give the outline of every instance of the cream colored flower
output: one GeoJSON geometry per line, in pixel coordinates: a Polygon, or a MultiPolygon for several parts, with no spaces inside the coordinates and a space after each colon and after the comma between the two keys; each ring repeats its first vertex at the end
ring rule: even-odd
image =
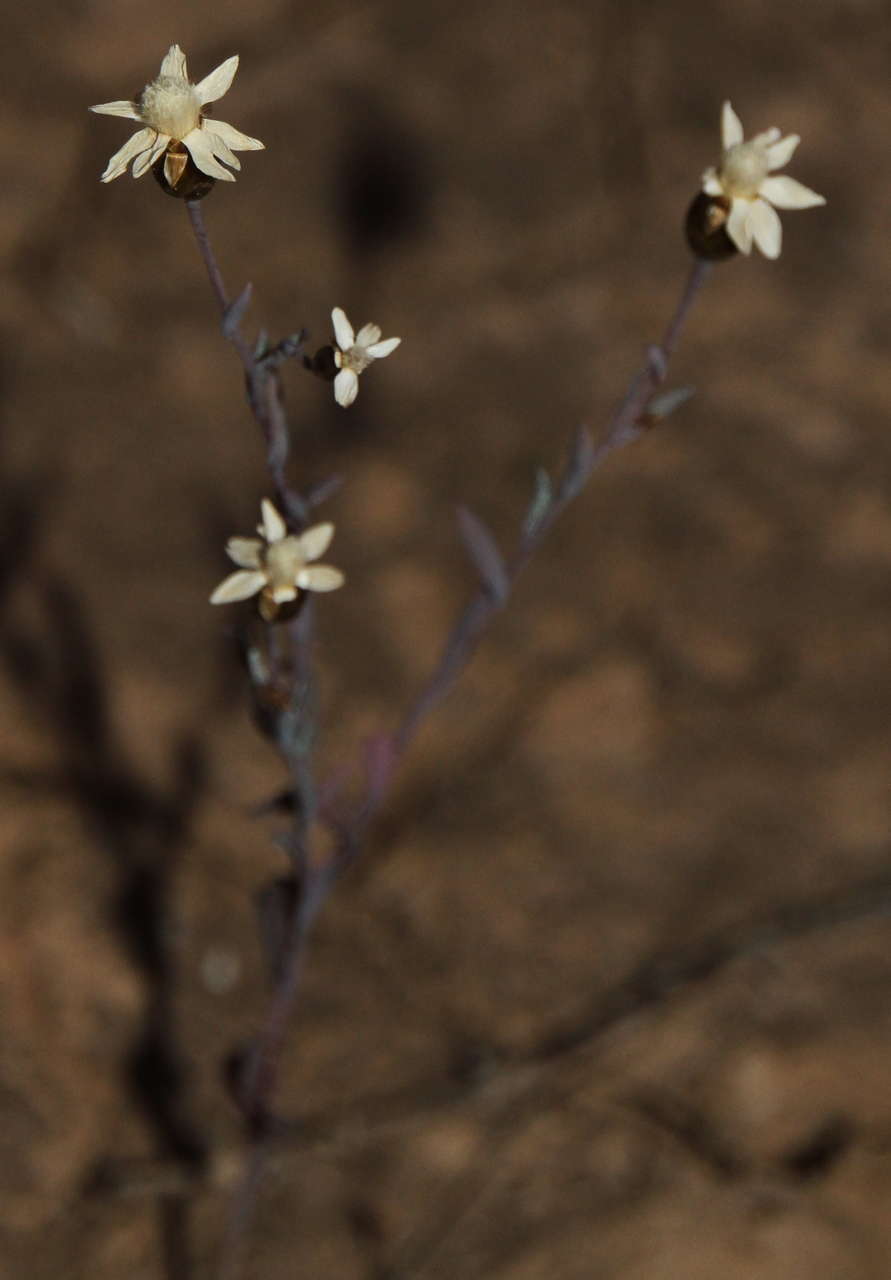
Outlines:
{"type": "Polygon", "coordinates": [[[783,167],[789,162],[800,140],[798,135],[781,136],[779,128],[771,128],[745,142],[741,123],[728,100],[724,102],[722,113],[722,159],[719,167],[706,169],[702,179],[702,190],[711,197],[723,197],[731,202],[725,230],[741,253],[750,254],[753,241],[766,257],[774,259],[780,255],[782,239],[781,223],[774,207],[784,209],[802,209],[826,204],[825,199],[789,176],[771,176],[773,171],[783,167]]]}
{"type": "Polygon", "coordinates": [[[343,408],[351,405],[357,396],[359,375],[375,360],[384,358],[393,352],[402,340],[397,337],[381,341],[381,330],[376,324],[368,323],[355,335],[352,326],[341,308],[337,307],[332,310],[332,320],[338,349],[334,353],[335,363],[339,371],[334,380],[335,399],[343,408]]]}
{"type": "Polygon", "coordinates": [[[313,564],[328,548],[334,533],[334,524],[327,523],[315,525],[299,535],[289,535],[283,518],[268,499],[263,499],[261,506],[262,518],[258,528],[261,538],[232,537],[227,543],[226,552],[239,569],[220,583],[211,596],[210,604],[222,604],[244,600],[261,593],[260,612],[268,620],[274,618],[280,605],[296,600],[300,591],[333,591],[344,584],[344,574],[330,566],[313,564]]]}
{"type": "Polygon", "coordinates": [[[220,161],[238,171],[241,165],[233,150],[265,149],[263,143],[242,133],[227,123],[204,116],[202,108],[221,98],[229,89],[238,66],[238,55],[231,56],[195,86],[189,82],[185,55],[178,45],[173,45],[163,60],[158,78],[146,86],[136,102],[118,101],[93,106],[89,109],[97,113],[126,117],[138,121],[143,127],[111,158],[100,180],[108,182],[122,175],[131,161],[133,178],[141,177],[166,151],[164,171],[169,185],[174,188],[182,173],[185,158],[178,143],[185,147],[197,168],[209,177],[234,182],[234,176],[220,161]]]}

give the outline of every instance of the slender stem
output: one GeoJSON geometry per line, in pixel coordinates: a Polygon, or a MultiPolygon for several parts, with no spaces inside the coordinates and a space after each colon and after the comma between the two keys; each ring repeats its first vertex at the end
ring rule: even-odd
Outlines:
{"type": "MultiPolygon", "coordinates": [[[[267,628],[267,642],[274,683],[285,704],[278,741],[290,773],[295,802],[293,826],[289,842],[295,890],[271,1001],[239,1083],[239,1103],[249,1128],[250,1140],[243,1172],[232,1198],[219,1272],[220,1280],[236,1280],[243,1272],[245,1246],[253,1220],[274,1129],[273,1109],[282,1057],[297,1001],[305,956],[312,925],[332,886],[334,867],[314,864],[310,845],[316,805],[312,760],[315,730],[315,704],[312,653],[314,606],[309,596],[290,625],[267,628]]],[[[248,404],[265,437],[267,462],[276,506],[285,512],[291,526],[306,527],[309,517],[310,503],[287,484],[286,473],[290,438],[277,366],[253,350],[240,329],[240,303],[232,304],[209,238],[200,203],[191,201],[186,203],[190,222],[220,312],[224,334],[232,342],[244,370],[248,404]]]]}
{"type": "Polygon", "coordinates": [[[312,925],[333,887],[336,872],[332,864],[312,869],[307,862],[303,885],[299,886],[284,952],[281,958],[280,974],[260,1033],[254,1046],[245,1076],[244,1093],[241,1105],[251,1127],[251,1139],[242,1173],[231,1198],[231,1206],[217,1280],[237,1280],[242,1275],[245,1246],[256,1211],[267,1161],[276,1136],[276,1124],[272,1109],[277,1090],[282,1057],[293,1019],[312,925]]]}
{"type": "Polygon", "coordinates": [[[233,307],[206,228],[202,204],[197,201],[186,201],[190,223],[221,315],[225,335],[232,342],[244,369],[248,402],[254,417],[262,429],[266,443],[267,465],[272,483],[275,504],[286,512],[292,522],[301,529],[306,527],[309,521],[310,508],[304,497],[287,484],[286,469],[289,453],[290,433],[284,409],[281,382],[277,368],[257,356],[243,335],[238,318],[232,316],[233,307]]]}
{"type": "MultiPolygon", "coordinates": [[[[212,248],[204,219],[202,204],[198,201],[186,201],[187,211],[199,251],[204,262],[208,277],[222,317],[224,320],[230,308],[230,300],[223,280],[222,273],[212,248]]],[[[238,330],[231,338],[246,371],[249,375],[254,365],[253,356],[249,346],[238,330]]]]}
{"type": "MultiPolygon", "coordinates": [[[[366,798],[351,824],[341,830],[344,862],[350,862],[358,855],[365,829],[382,804],[395,771],[428,714],[450,691],[471,657],[486,626],[501,608],[524,568],[567,506],[576,498],[592,474],[613,451],[638,439],[648,427],[644,417],[652,394],[665,379],[671,357],[675,353],[693,305],[710,274],[712,264],[696,258],[691,267],[679,299],[658,345],[649,349],[646,362],[631,381],[627,391],[608,422],[597,445],[591,446],[587,453],[570,458],[555,496],[532,528],[525,529],[512,559],[505,565],[506,594],[497,600],[485,583],[462,611],[450,632],[437,665],[390,738],[389,779],[366,792],[366,798]]],[[[337,787],[330,792],[326,807],[333,808],[337,787]]]]}
{"type": "Polygon", "coordinates": [[[187,201],[186,206],[197,243],[206,267],[210,282],[221,312],[225,314],[230,304],[220,269],[212,249],[204,221],[202,205],[197,201],[187,201]]]}

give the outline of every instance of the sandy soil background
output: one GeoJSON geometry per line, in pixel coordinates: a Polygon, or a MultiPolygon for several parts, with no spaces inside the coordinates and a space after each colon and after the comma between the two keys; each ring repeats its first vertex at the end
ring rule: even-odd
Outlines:
{"type": "Polygon", "coordinates": [[[28,1280],[198,1280],[212,1274],[242,1141],[221,1064],[255,1027],[265,999],[252,896],[281,866],[273,821],[249,814],[282,780],[280,765],[250,724],[228,616],[205,601],[225,570],[224,537],[249,532],[266,485],[261,451],[181,207],[147,179],[97,182],[130,125],[86,114],[87,105],[137,93],[176,39],[197,79],[234,51],[242,67],[218,114],[268,144],[204,208],[228,283],[254,282],[253,324],[327,338],[333,304],[403,337],[401,351],[366,375],[352,411],[295,366],[286,376],[300,483],[340,471],[347,482],[326,510],[350,586],[322,602],[319,633],[327,762],[344,759],[369,730],[390,725],[430,669],[449,620],[474,584],[454,530],[455,503],[466,501],[509,543],[540,465],[556,468],[579,421],[597,430],[669,313],[688,266],[678,227],[703,167],[717,159],[719,106],[729,96],[752,132],[775,124],[804,137],[790,172],[829,197],[826,209],[784,215],[784,255],[722,265],[698,305],[671,375],[698,394],[666,427],[613,460],[555,532],[452,698],[428,725],[365,860],[330,905],[316,936],[281,1095],[300,1132],[274,1160],[252,1242],[251,1278],[691,1280],[878,1280],[891,1274],[891,864],[891,610],[888,9],[877,0],[576,3],[197,3],[38,3],[4,13],[2,380],[0,694],[3,715],[0,1270],[28,1280]]]}

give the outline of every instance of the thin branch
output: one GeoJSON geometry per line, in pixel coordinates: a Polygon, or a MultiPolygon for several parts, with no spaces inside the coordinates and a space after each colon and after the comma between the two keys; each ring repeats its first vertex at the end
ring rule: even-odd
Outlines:
{"type": "Polygon", "coordinates": [[[389,739],[389,776],[377,778],[374,786],[367,786],[363,803],[350,821],[338,820],[334,813],[338,784],[326,788],[327,817],[338,830],[343,844],[342,857],[347,864],[358,855],[367,826],[381,807],[397,769],[425,719],[454,686],[472,656],[485,629],[496,614],[503,609],[519,577],[553,525],[611,453],[637,440],[655,424],[646,412],[653,395],[665,379],[691,309],[709,275],[712,264],[696,259],[691,267],[682,294],[658,345],[648,349],[646,362],[631,383],[595,447],[585,428],[578,430],[554,494],[536,495],[533,519],[526,522],[512,559],[505,565],[500,590],[495,593],[487,580],[459,615],[447,638],[437,665],[389,739]]]}
{"type": "MultiPolygon", "coordinates": [[[[294,1011],[311,927],[329,891],[330,869],[315,864],[310,845],[316,805],[312,760],[316,723],[312,650],[314,607],[308,595],[290,624],[265,627],[266,653],[263,661],[273,696],[273,736],[288,766],[294,798],[293,827],[285,843],[296,890],[285,927],[286,935],[277,967],[277,977],[268,1010],[236,1084],[236,1099],[248,1125],[249,1145],[242,1175],[233,1192],[219,1274],[222,1280],[234,1280],[242,1274],[243,1256],[266,1164],[274,1126],[273,1107],[282,1055],[294,1011]]],[[[287,484],[286,474],[290,437],[278,367],[282,360],[299,353],[304,335],[294,335],[269,351],[263,339],[253,348],[244,336],[241,325],[251,292],[248,285],[234,302],[230,300],[205,224],[201,204],[191,200],[187,205],[190,222],[220,313],[223,333],[236,350],[244,372],[248,404],[263,433],[275,504],[285,515],[290,526],[302,531],[309,522],[311,506],[305,497],[287,484]]]]}
{"type": "MultiPolygon", "coordinates": [[[[290,432],[284,408],[283,393],[278,367],[279,359],[274,353],[257,353],[244,337],[241,327],[241,314],[246,304],[244,293],[232,303],[229,296],[208,235],[201,202],[187,200],[186,205],[191,226],[220,312],[224,335],[233,345],[244,370],[248,403],[253,415],[263,431],[266,444],[267,464],[272,482],[276,506],[286,514],[299,532],[308,526],[311,510],[304,496],[287,484],[286,474],[290,443],[290,432]]],[[[295,355],[300,348],[301,342],[285,348],[285,355],[295,355]]]]}

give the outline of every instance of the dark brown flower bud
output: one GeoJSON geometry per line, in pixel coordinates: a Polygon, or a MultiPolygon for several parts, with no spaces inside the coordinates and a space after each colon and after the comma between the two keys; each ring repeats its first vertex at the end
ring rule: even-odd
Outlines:
{"type": "Polygon", "coordinates": [[[303,356],[303,364],[306,369],[325,381],[333,382],[338,372],[338,368],[335,358],[334,347],[329,344],[319,349],[313,357],[303,356]]]}
{"type": "Polygon", "coordinates": [[[152,173],[164,192],[175,198],[190,200],[199,200],[205,197],[215,185],[216,179],[200,171],[195,164],[187,148],[181,143],[175,141],[170,143],[166,151],[152,166],[152,173]]]}
{"type": "Polygon", "coordinates": [[[711,196],[701,192],[693,200],[687,211],[684,229],[688,245],[695,256],[705,261],[722,261],[736,255],[739,251],[725,230],[731,202],[722,196],[711,196]]]}

